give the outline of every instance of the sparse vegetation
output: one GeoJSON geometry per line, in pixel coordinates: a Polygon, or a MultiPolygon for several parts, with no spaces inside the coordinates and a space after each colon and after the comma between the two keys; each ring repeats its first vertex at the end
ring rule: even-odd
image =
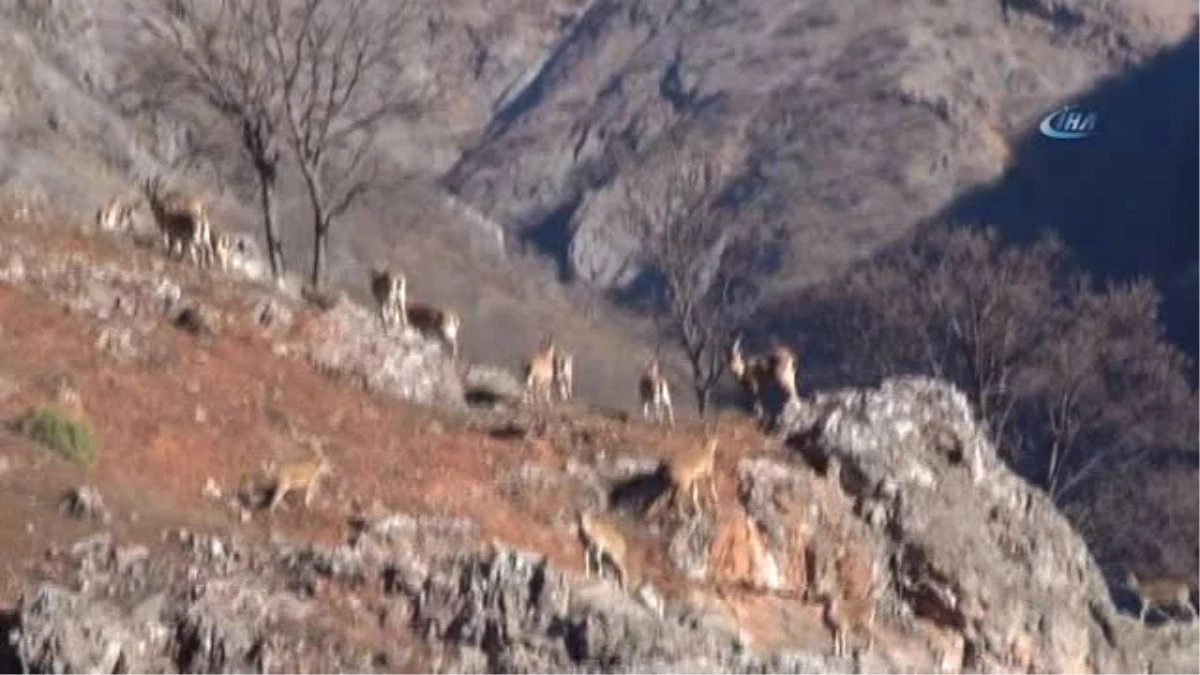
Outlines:
{"type": "MultiPolygon", "coordinates": [[[[1110,508],[1089,485],[1110,470],[1122,475],[1159,457],[1197,446],[1196,396],[1187,382],[1188,364],[1184,354],[1165,340],[1157,312],[1159,294],[1144,280],[1099,287],[1074,267],[1060,243],[1049,238],[1027,247],[1004,246],[992,229],[957,229],[937,227],[810,296],[797,307],[806,321],[816,359],[837,365],[834,381],[860,383],[902,373],[924,373],[952,381],[971,397],[1006,460],[1030,481],[1040,486],[1095,539],[1106,539],[1100,532],[1115,527],[1133,511],[1110,508]]],[[[1195,549],[1195,529],[1185,535],[1195,549]]]]}
{"type": "Polygon", "coordinates": [[[35,408],[21,420],[21,431],[32,440],[52,450],[69,460],[89,465],[95,461],[97,453],[97,446],[90,426],[84,421],[77,419],[55,406],[48,405],[35,408]]]}

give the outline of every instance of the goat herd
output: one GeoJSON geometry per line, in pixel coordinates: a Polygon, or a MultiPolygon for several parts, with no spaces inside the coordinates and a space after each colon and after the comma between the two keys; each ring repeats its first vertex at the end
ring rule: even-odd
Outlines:
{"type": "MultiPolygon", "coordinates": [[[[755,419],[761,420],[764,415],[763,394],[773,387],[783,394],[786,402],[797,398],[795,352],[784,346],[778,346],[764,355],[747,358],[741,350],[741,337],[734,340],[727,353],[727,364],[730,372],[741,386],[752,398],[755,419]]],[[[556,393],[563,402],[571,398],[572,385],[573,355],[557,346],[552,335],[547,335],[525,365],[525,401],[539,400],[549,404],[556,393]]],[[[647,364],[638,381],[638,389],[643,418],[673,427],[675,422],[670,385],[659,360],[656,356],[647,364]]]]}
{"type": "Polygon", "coordinates": [[[219,266],[223,271],[228,269],[231,253],[246,246],[243,240],[217,230],[211,226],[207,206],[203,200],[177,189],[164,189],[162,178],[154,177],[142,181],[143,196],[131,198],[115,194],[96,212],[96,224],[103,231],[122,231],[132,229],[134,217],[144,202],[149,207],[163,239],[163,244],[169,256],[182,259],[186,256],[192,263],[204,267],[219,266]]]}
{"type": "MultiPolygon", "coordinates": [[[[208,268],[215,266],[227,271],[233,251],[244,252],[245,240],[217,230],[211,224],[207,206],[202,199],[178,189],[165,189],[161,178],[156,176],[141,182],[142,195],[132,198],[116,194],[96,212],[96,224],[103,231],[131,230],[135,213],[144,203],[148,205],[168,256],[208,268]]],[[[408,302],[405,274],[377,266],[371,273],[370,287],[384,330],[412,327],[441,340],[453,359],[457,357],[461,319],[457,313],[445,308],[408,302]]],[[[727,353],[727,365],[733,376],[752,399],[755,418],[761,420],[764,414],[762,395],[770,387],[776,388],[789,401],[796,397],[796,356],[788,347],[780,346],[761,356],[748,358],[742,353],[740,338],[734,341],[727,353]]],[[[547,336],[525,365],[524,401],[550,404],[556,396],[560,401],[570,401],[573,390],[573,355],[554,344],[553,336],[547,336]]],[[[675,420],[670,386],[657,356],[647,364],[638,381],[638,390],[643,418],[673,427],[675,420]]]]}
{"type": "MultiPolygon", "coordinates": [[[[193,264],[203,268],[219,267],[223,271],[229,270],[232,253],[246,254],[246,239],[217,230],[211,223],[207,205],[202,199],[178,189],[165,189],[161,178],[156,176],[141,181],[142,194],[132,198],[118,193],[106,201],[95,214],[95,223],[101,231],[132,231],[136,214],[143,204],[148,206],[168,256],[182,261],[185,257],[193,264]]],[[[373,272],[371,290],[379,306],[381,318],[386,329],[413,326],[423,333],[435,335],[445,346],[453,358],[457,356],[457,338],[461,320],[455,312],[443,308],[406,302],[406,283],[403,274],[393,274],[384,269],[373,272]]]]}
{"type": "MultiPolygon", "coordinates": [[[[142,195],[131,199],[118,194],[107,201],[96,213],[96,225],[106,232],[132,229],[135,214],[144,202],[150,210],[168,256],[205,268],[229,269],[232,253],[245,254],[245,239],[213,229],[205,201],[177,189],[164,189],[161,178],[155,177],[142,181],[142,195]]],[[[461,317],[451,309],[408,303],[406,275],[379,265],[371,271],[370,288],[384,332],[411,327],[440,339],[452,359],[457,359],[461,317]]],[[[763,394],[771,390],[782,393],[785,403],[798,399],[796,353],[781,345],[761,355],[747,358],[737,337],[726,352],[728,370],[752,400],[755,420],[764,418],[763,394]]],[[[718,438],[710,431],[703,442],[663,461],[670,488],[651,508],[667,501],[674,503],[682,517],[688,496],[694,514],[700,515],[701,482],[707,482],[707,494],[716,508],[718,498],[714,474],[718,438]]],[[[524,365],[523,403],[551,405],[555,398],[568,403],[573,395],[573,354],[559,347],[550,333],[524,365]]],[[[585,554],[585,574],[602,573],[605,561],[612,567],[622,590],[628,586],[627,541],[618,522],[604,512],[584,511],[578,514],[578,531],[585,554]]],[[[848,631],[867,632],[867,650],[873,643],[874,604],[871,598],[845,598],[823,589],[824,621],[833,632],[835,653],[844,653],[848,631]]],[[[643,419],[674,427],[675,421],[670,385],[657,356],[646,364],[637,384],[643,419]]],[[[276,475],[269,507],[273,511],[290,491],[303,491],[305,505],[310,504],[319,479],[333,469],[323,454],[315,458],[286,465],[276,475]]],[[[1195,587],[1194,580],[1139,580],[1131,575],[1128,583],[1142,599],[1141,621],[1150,607],[1174,602],[1192,609],[1187,597],[1195,587]]]]}
{"type": "MultiPolygon", "coordinates": [[[[205,268],[229,269],[231,252],[244,252],[245,240],[219,231],[212,227],[205,202],[178,190],[165,190],[157,177],[142,182],[142,195],[130,200],[120,195],[112,197],[96,212],[96,223],[102,231],[132,230],[135,213],[144,203],[148,205],[168,256],[205,268]]],[[[410,327],[439,338],[453,360],[457,360],[460,316],[449,309],[408,303],[406,277],[402,272],[378,265],[370,272],[370,290],[385,334],[410,327]]],[[[684,517],[686,503],[694,515],[700,515],[702,493],[716,509],[718,500],[715,472],[718,438],[709,430],[702,444],[694,444],[662,462],[670,488],[651,505],[651,511],[670,501],[684,517]]],[[[728,369],[752,400],[756,421],[764,418],[763,394],[771,389],[782,393],[787,402],[797,398],[795,352],[781,345],[759,356],[747,357],[742,351],[740,337],[734,340],[726,354],[728,369]]],[[[607,562],[623,591],[629,586],[628,543],[619,523],[603,511],[578,512],[578,534],[585,551],[585,575],[602,574],[607,562]]],[[[523,403],[551,405],[555,399],[567,403],[573,396],[573,355],[556,344],[552,334],[548,334],[524,365],[523,403]]],[[[290,492],[302,491],[305,506],[310,505],[319,482],[333,467],[321,452],[317,457],[284,465],[276,471],[269,508],[273,512],[290,492]]],[[[657,355],[644,367],[637,384],[643,419],[674,428],[675,418],[670,385],[657,355]]],[[[847,631],[871,624],[875,610],[869,599],[852,602],[828,593],[825,598],[825,620],[834,633],[835,651],[844,651],[847,631]]]]}

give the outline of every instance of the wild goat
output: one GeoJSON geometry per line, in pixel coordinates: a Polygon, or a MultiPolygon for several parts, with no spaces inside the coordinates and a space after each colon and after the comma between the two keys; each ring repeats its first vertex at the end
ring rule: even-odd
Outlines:
{"type": "Polygon", "coordinates": [[[96,226],[103,231],[125,231],[131,229],[133,225],[133,215],[142,202],[139,198],[128,199],[121,195],[114,195],[97,210],[96,217],[96,226]]]}
{"type": "Polygon", "coordinates": [[[407,325],[411,325],[423,334],[433,334],[440,340],[449,352],[452,359],[457,359],[458,349],[458,334],[460,330],[461,320],[457,313],[451,310],[422,304],[406,305],[407,325]]]}
{"type": "Polygon", "coordinates": [[[674,417],[669,384],[661,369],[659,361],[656,357],[650,362],[640,378],[638,386],[642,409],[643,419],[649,419],[653,408],[653,416],[656,424],[661,423],[665,417],[670,427],[674,427],[674,417]]]}
{"type": "Polygon", "coordinates": [[[223,271],[228,271],[234,250],[241,250],[244,244],[241,240],[231,235],[219,232],[215,229],[210,228],[209,247],[212,261],[223,271]]]}
{"type": "Polygon", "coordinates": [[[551,402],[552,390],[557,362],[556,346],[552,335],[548,335],[542,341],[539,347],[525,364],[525,390],[524,395],[526,402],[532,402],[540,400],[547,404],[551,402]]]}
{"type": "Polygon", "coordinates": [[[579,534],[585,555],[585,577],[590,577],[594,560],[598,576],[603,574],[605,556],[609,560],[616,574],[620,589],[624,592],[628,580],[626,563],[627,545],[624,537],[615,523],[602,515],[588,512],[579,512],[579,534]]]}
{"type": "Polygon", "coordinates": [[[569,402],[573,395],[573,355],[567,352],[563,352],[556,355],[554,359],[553,379],[557,395],[560,401],[565,402],[569,402]]]}
{"type": "Polygon", "coordinates": [[[325,457],[295,462],[281,466],[274,478],[272,500],[268,509],[273,512],[289,491],[299,489],[304,490],[304,506],[310,506],[319,481],[322,477],[330,472],[331,466],[325,457]]]}
{"type": "Polygon", "coordinates": [[[1140,604],[1139,621],[1144,624],[1146,615],[1151,608],[1162,609],[1169,606],[1186,607],[1189,615],[1189,619],[1197,619],[1197,612],[1190,600],[1190,596],[1197,588],[1197,579],[1195,575],[1166,575],[1154,577],[1140,578],[1132,571],[1127,574],[1126,581],[1128,588],[1136,593],[1140,604]]]}
{"type": "Polygon", "coordinates": [[[826,594],[822,596],[823,602],[823,621],[832,632],[835,656],[845,656],[848,634],[852,632],[861,632],[866,634],[865,650],[870,651],[874,643],[874,634],[875,604],[872,597],[850,598],[841,598],[834,594],[826,594]]]}
{"type": "Polygon", "coordinates": [[[718,446],[717,436],[709,435],[702,446],[694,446],[678,454],[663,462],[669,482],[668,492],[664,493],[649,510],[653,510],[667,498],[675,504],[680,516],[684,516],[682,499],[686,495],[690,497],[694,514],[699,515],[701,511],[699,495],[701,481],[706,479],[714,510],[718,505],[718,497],[715,484],[715,459],[718,446]]]}
{"type": "Polygon", "coordinates": [[[754,415],[756,419],[762,419],[764,415],[762,396],[765,390],[774,385],[784,396],[786,401],[797,399],[796,374],[796,358],[793,351],[783,346],[777,347],[765,356],[747,359],[743,354],[741,348],[741,336],[734,340],[728,351],[728,366],[731,373],[745,391],[752,397],[754,415]]]}
{"type": "Polygon", "coordinates": [[[391,331],[398,322],[402,329],[407,327],[408,321],[408,312],[406,300],[406,277],[403,273],[398,271],[394,272],[385,267],[378,267],[371,271],[371,292],[377,304],[381,323],[386,331],[391,331]]]}
{"type": "Polygon", "coordinates": [[[175,255],[181,260],[186,253],[193,264],[208,266],[212,263],[211,230],[206,205],[198,198],[186,195],[176,190],[164,191],[161,178],[155,177],[145,181],[142,187],[156,222],[163,235],[168,255],[175,255]]]}

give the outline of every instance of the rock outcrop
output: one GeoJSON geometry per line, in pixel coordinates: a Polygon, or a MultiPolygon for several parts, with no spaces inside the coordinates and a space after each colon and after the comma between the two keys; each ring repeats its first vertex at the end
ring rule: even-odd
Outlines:
{"type": "Polygon", "coordinates": [[[784,449],[748,455],[736,462],[737,510],[666,535],[679,576],[744,584],[760,597],[781,605],[810,602],[815,583],[833,571],[844,593],[873,591],[886,639],[841,659],[821,651],[758,649],[746,637],[756,629],[704,603],[674,596],[663,601],[650,585],[622,593],[610,581],[590,581],[565,573],[540,554],[516,550],[498,542],[481,547],[477,524],[463,518],[393,514],[359,518],[345,544],[330,546],[285,543],[254,544],[184,532],[170,538],[172,549],[151,557],[143,546],[117,546],[109,536],[94,537],[51,559],[65,564],[56,579],[30,591],[20,606],[14,645],[22,664],[32,672],[98,671],[231,672],[258,670],[388,672],[409,663],[438,672],[927,672],[1131,672],[1198,672],[1196,631],[1191,624],[1147,629],[1113,609],[1104,580],[1082,541],[1048,500],[1000,463],[962,394],[943,382],[922,378],[889,379],[876,389],[830,392],[791,406],[783,418],[784,449]],[[384,631],[388,650],[369,649],[351,639],[368,625],[384,631]]]}
{"type": "Polygon", "coordinates": [[[335,377],[360,384],[369,390],[384,392],[401,399],[421,403],[460,407],[464,401],[463,387],[455,364],[440,342],[428,338],[411,328],[389,334],[381,329],[377,316],[363,307],[343,299],[318,317],[309,328],[299,348],[316,368],[335,377]]]}
{"type": "MultiPolygon", "coordinates": [[[[1150,664],[1154,672],[1180,661],[1184,653],[1155,639],[1156,649],[1145,649],[1147,631],[1134,620],[1116,613],[1105,580],[1083,541],[1044,493],[1026,483],[999,461],[964,394],[942,381],[916,377],[887,380],[878,389],[829,392],[791,408],[784,424],[788,446],[830,472],[854,501],[854,510],[870,527],[888,587],[913,615],[956,630],[962,637],[962,670],[977,672],[1006,672],[1029,669],[1039,672],[1129,672],[1150,664]]],[[[1160,629],[1177,635],[1191,652],[1190,670],[1195,671],[1196,631],[1191,626],[1160,629]]]]}
{"type": "Polygon", "coordinates": [[[176,538],[185,557],[174,565],[119,565],[125,550],[106,538],[73,552],[73,574],[81,592],[48,582],[32,591],[21,604],[14,646],[28,672],[251,672],[266,668],[331,672],[387,672],[389,661],[376,654],[357,652],[343,636],[323,634],[312,597],[317,588],[335,586],[345,593],[367,585],[382,587],[384,596],[375,616],[357,615],[357,622],[378,621],[401,636],[413,631],[432,646],[434,670],[458,672],[657,672],[682,670],[700,672],[764,671],[767,664],[745,653],[731,627],[680,606],[669,606],[662,619],[642,602],[620,593],[610,584],[571,581],[539,555],[499,547],[486,552],[472,552],[462,537],[471,530],[454,521],[391,515],[366,526],[350,543],[334,548],[299,546],[251,547],[227,540],[188,534],[176,538]]]}
{"type": "Polygon", "coordinates": [[[62,255],[42,250],[23,237],[0,241],[0,280],[28,289],[73,312],[90,317],[98,323],[96,349],[120,361],[151,360],[157,356],[149,351],[147,335],[161,325],[170,325],[207,340],[219,335],[225,325],[248,320],[274,341],[276,354],[303,357],[320,370],[410,402],[462,407],[464,394],[456,367],[439,342],[410,329],[394,336],[384,334],[373,314],[361,306],[343,300],[307,324],[299,339],[288,332],[294,321],[293,303],[283,292],[257,282],[261,264],[251,247],[244,250],[242,263],[230,269],[229,276],[257,294],[247,312],[228,312],[197,291],[190,270],[172,269],[164,259],[151,259],[148,264],[99,262],[81,254],[62,255]]]}

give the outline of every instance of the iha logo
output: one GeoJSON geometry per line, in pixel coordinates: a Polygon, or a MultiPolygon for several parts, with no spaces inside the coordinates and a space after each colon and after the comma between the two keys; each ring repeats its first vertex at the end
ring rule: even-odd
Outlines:
{"type": "Polygon", "coordinates": [[[1096,134],[1098,125],[1098,113],[1081,109],[1074,106],[1067,106],[1055,111],[1043,118],[1039,126],[1040,132],[1047,137],[1059,140],[1071,140],[1085,138],[1096,134]]]}

